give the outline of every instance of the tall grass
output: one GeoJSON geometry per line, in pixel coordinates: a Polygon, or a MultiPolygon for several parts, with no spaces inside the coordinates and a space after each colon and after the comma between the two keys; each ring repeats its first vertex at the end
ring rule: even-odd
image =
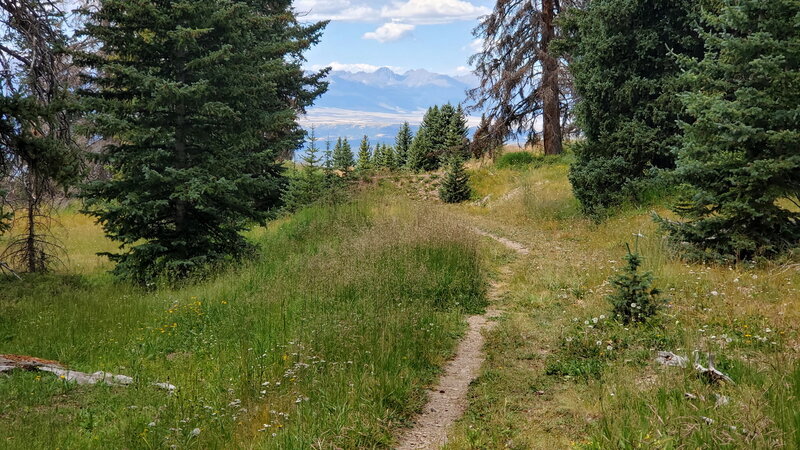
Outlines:
{"type": "Polygon", "coordinates": [[[798,369],[800,341],[800,270],[796,256],[752,265],[712,266],[686,263],[669,250],[651,217],[651,208],[664,215],[670,198],[658,193],[649,206],[624,207],[599,224],[582,216],[567,180],[567,165],[559,164],[523,170],[478,168],[472,176],[478,196],[492,196],[480,205],[465,205],[453,212],[527,244],[532,252],[515,263],[507,280],[506,317],[487,339],[487,364],[473,390],[468,415],[461,421],[448,448],[800,448],[798,369]],[[643,269],[654,273],[656,283],[670,303],[655,323],[644,326],[628,326],[612,321],[607,296],[612,289],[608,281],[622,266],[626,243],[636,244],[644,259],[643,269]],[[710,353],[716,357],[717,368],[735,380],[735,385],[706,384],[692,369],[664,368],[653,362],[657,351],[671,351],[692,358],[696,350],[704,366],[710,353]]]}
{"type": "Polygon", "coordinates": [[[29,372],[0,379],[0,441],[7,448],[147,448],[176,446],[180,448],[333,448],[388,447],[396,430],[423,404],[422,388],[432,380],[463,329],[463,312],[481,310],[484,305],[483,271],[474,242],[453,222],[430,210],[418,211],[403,201],[386,202],[381,196],[368,195],[353,203],[337,207],[313,207],[253,235],[260,245],[261,256],[199,285],[146,292],[99,275],[55,275],[3,281],[0,308],[0,353],[17,353],[58,360],[76,369],[128,374],[138,380],[132,387],[76,386],[29,372]],[[172,396],[149,385],[156,381],[168,381],[179,388],[172,396]]]}

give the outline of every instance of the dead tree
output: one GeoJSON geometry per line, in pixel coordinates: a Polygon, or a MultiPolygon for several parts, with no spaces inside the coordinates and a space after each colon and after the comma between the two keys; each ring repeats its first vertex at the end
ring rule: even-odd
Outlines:
{"type": "Polygon", "coordinates": [[[569,123],[571,100],[571,77],[565,76],[567,59],[553,51],[553,43],[560,36],[556,18],[565,7],[582,7],[587,0],[498,0],[492,13],[484,18],[474,32],[475,37],[483,41],[483,49],[471,58],[475,73],[480,79],[480,86],[468,92],[473,104],[471,110],[485,111],[487,118],[485,129],[479,134],[490,142],[504,141],[511,135],[526,135],[529,143],[540,140],[537,128],[541,125],[545,154],[552,155],[562,153],[563,127],[569,123]]]}
{"type": "Polygon", "coordinates": [[[59,8],[62,2],[50,0],[0,0],[0,23],[4,26],[0,37],[0,62],[3,109],[0,122],[4,132],[0,138],[0,148],[4,165],[3,182],[13,213],[13,235],[0,259],[21,270],[32,272],[45,272],[53,262],[58,260],[60,246],[51,233],[52,212],[59,190],[77,179],[81,165],[79,154],[72,138],[72,127],[75,117],[70,106],[70,89],[71,67],[67,47],[67,38],[62,29],[67,14],[59,8]]]}

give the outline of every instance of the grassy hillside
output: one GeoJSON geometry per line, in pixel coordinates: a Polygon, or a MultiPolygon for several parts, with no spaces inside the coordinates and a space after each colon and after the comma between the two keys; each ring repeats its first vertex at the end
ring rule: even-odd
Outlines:
{"type": "Polygon", "coordinates": [[[131,375],[138,381],[132,387],[74,386],[46,374],[16,373],[10,377],[0,376],[0,437],[3,448],[149,448],[157,447],[204,448],[254,447],[265,448],[345,448],[389,446],[394,428],[405,423],[422,402],[421,388],[434,378],[463,329],[463,313],[479,311],[484,307],[484,278],[477,243],[454,222],[436,211],[378,193],[366,193],[348,206],[313,208],[253,233],[262,256],[196,286],[151,292],[114,282],[103,272],[109,266],[92,254],[113,248],[89,221],[70,212],[62,215],[70,257],[64,272],[42,277],[26,277],[24,283],[6,279],[0,287],[0,352],[28,355],[60,361],[79,371],[102,371],[131,375]],[[166,380],[179,388],[171,395],[148,384],[166,380]]]}
{"type": "Polygon", "coordinates": [[[507,312],[498,328],[488,338],[488,361],[478,382],[474,385],[469,412],[459,425],[448,448],[731,448],[798,448],[800,444],[800,335],[800,266],[795,258],[733,267],[686,264],[669,252],[647,209],[628,209],[600,225],[582,218],[566,177],[567,162],[474,169],[473,182],[479,202],[452,208],[451,213],[530,246],[532,253],[517,262],[503,307],[507,312]],[[668,308],[653,325],[624,326],[610,319],[610,307],[605,298],[612,289],[607,280],[622,266],[626,243],[637,243],[646,265],[669,300],[668,308]],[[662,349],[692,358],[696,350],[704,366],[709,353],[715,356],[717,368],[734,378],[734,385],[714,385],[704,382],[692,369],[662,368],[652,360],[662,349]]]}

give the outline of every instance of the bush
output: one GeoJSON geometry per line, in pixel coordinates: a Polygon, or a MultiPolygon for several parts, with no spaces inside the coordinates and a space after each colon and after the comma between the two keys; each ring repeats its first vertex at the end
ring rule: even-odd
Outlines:
{"type": "Polygon", "coordinates": [[[610,280],[616,291],[609,295],[608,299],[612,306],[612,316],[626,324],[633,323],[643,323],[656,316],[665,303],[659,290],[653,287],[653,275],[649,272],[640,273],[639,269],[642,263],[642,259],[638,252],[632,252],[628,245],[628,253],[625,258],[627,264],[622,273],[610,280]]]}

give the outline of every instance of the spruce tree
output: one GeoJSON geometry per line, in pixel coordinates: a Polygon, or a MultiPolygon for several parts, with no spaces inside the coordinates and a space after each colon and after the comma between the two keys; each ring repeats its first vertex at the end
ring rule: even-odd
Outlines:
{"type": "Polygon", "coordinates": [[[385,159],[384,150],[382,144],[378,143],[375,148],[374,155],[373,159],[375,168],[379,170],[385,168],[385,159]]]}
{"type": "Polygon", "coordinates": [[[757,0],[726,0],[720,14],[706,13],[705,57],[687,62],[685,78],[691,90],[682,97],[690,117],[684,126],[683,144],[679,152],[677,179],[685,185],[686,197],[675,211],[686,221],[682,223],[662,221],[674,242],[685,247],[687,256],[704,260],[748,259],[757,256],[771,256],[800,244],[800,120],[800,4],[795,0],[775,0],[768,2],[757,0]]]}
{"type": "Polygon", "coordinates": [[[371,160],[370,145],[368,138],[369,137],[365,135],[362,139],[359,149],[358,159],[356,165],[358,171],[363,173],[369,171],[373,165],[373,161],[371,160]]]}
{"type": "Polygon", "coordinates": [[[447,126],[445,140],[446,156],[455,155],[465,159],[469,154],[469,142],[468,138],[469,128],[467,122],[466,115],[460,104],[450,117],[447,126]]]}
{"type": "Polygon", "coordinates": [[[289,0],[223,2],[216,0],[172,0],[157,2],[102,0],[98,8],[87,12],[89,20],[85,32],[103,51],[80,56],[89,69],[88,88],[84,94],[98,135],[114,140],[100,158],[115,176],[89,184],[83,193],[88,213],[97,218],[111,238],[121,243],[124,252],[109,256],[118,263],[114,273],[143,283],[162,275],[179,278],[211,264],[243,255],[251,248],[241,232],[254,222],[265,222],[277,209],[284,179],[277,157],[299,148],[304,134],[296,119],[326,88],[325,71],[307,75],[302,66],[304,52],[319,41],[325,23],[305,25],[298,22],[289,0]]]}
{"type": "Polygon", "coordinates": [[[442,201],[446,203],[459,203],[468,200],[471,195],[471,190],[469,184],[469,177],[464,168],[463,161],[460,157],[454,156],[448,160],[446,165],[447,170],[439,189],[439,196],[442,201]]]}
{"type": "Polygon", "coordinates": [[[393,171],[397,170],[399,166],[398,165],[397,160],[396,153],[394,148],[388,145],[384,145],[384,156],[385,166],[388,170],[393,171]]]}
{"type": "Polygon", "coordinates": [[[408,122],[404,122],[398,133],[398,134],[395,140],[395,144],[396,162],[398,167],[402,168],[407,166],[409,153],[412,141],[413,141],[413,135],[408,122]]]}
{"type": "Polygon", "coordinates": [[[592,0],[585,11],[575,11],[565,23],[569,40],[566,51],[573,56],[571,67],[579,99],[577,118],[586,139],[575,147],[576,159],[569,176],[576,197],[588,215],[603,216],[609,208],[628,201],[640,202],[661,173],[675,169],[674,150],[680,140],[677,122],[681,117],[682,109],[677,94],[681,91],[679,82],[680,68],[674,55],[702,55],[702,44],[695,29],[699,2],[695,0],[592,0]]]}
{"type": "Polygon", "coordinates": [[[439,165],[436,142],[440,139],[434,134],[441,130],[440,119],[440,112],[437,105],[428,109],[424,116],[419,130],[412,143],[410,150],[407,164],[410,170],[417,171],[429,171],[437,169],[439,165]]]}
{"type": "Polygon", "coordinates": [[[338,170],[347,175],[355,164],[352,149],[347,138],[340,138],[338,140],[333,152],[333,165],[334,169],[338,170]]]}
{"type": "Polygon", "coordinates": [[[318,156],[319,150],[316,144],[317,140],[315,133],[315,129],[312,127],[309,138],[309,147],[302,159],[302,167],[298,173],[291,177],[282,197],[284,211],[289,212],[294,212],[305,206],[309,205],[319,200],[323,195],[325,188],[325,175],[321,168],[322,158],[318,156]]]}

